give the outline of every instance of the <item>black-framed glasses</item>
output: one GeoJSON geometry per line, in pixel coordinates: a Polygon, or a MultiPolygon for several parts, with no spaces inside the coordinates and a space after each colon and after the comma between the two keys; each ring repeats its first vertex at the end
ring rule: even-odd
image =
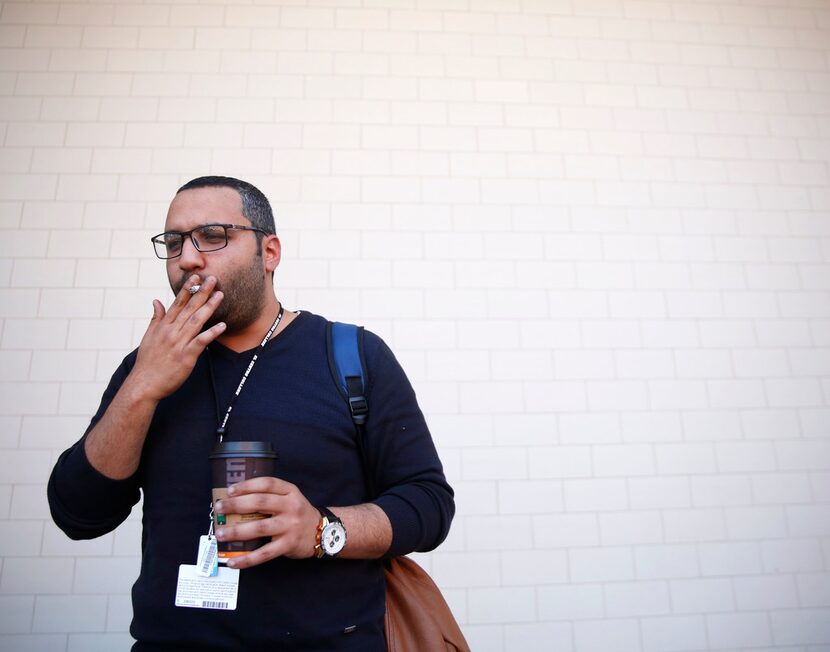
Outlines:
{"type": "Polygon", "coordinates": [[[230,224],[206,224],[186,232],[170,231],[159,234],[151,238],[154,248],[157,257],[164,260],[179,257],[182,253],[185,238],[189,237],[195,248],[202,253],[212,252],[225,248],[228,244],[228,230],[241,230],[252,231],[267,234],[264,230],[250,226],[230,224]]]}

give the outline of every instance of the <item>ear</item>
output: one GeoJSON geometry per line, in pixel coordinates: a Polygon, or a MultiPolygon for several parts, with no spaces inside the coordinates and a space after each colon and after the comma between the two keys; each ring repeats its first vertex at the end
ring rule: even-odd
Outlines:
{"type": "Polygon", "coordinates": [[[266,272],[273,273],[280,263],[281,259],[281,244],[279,238],[275,235],[264,235],[262,242],[262,254],[266,272]]]}

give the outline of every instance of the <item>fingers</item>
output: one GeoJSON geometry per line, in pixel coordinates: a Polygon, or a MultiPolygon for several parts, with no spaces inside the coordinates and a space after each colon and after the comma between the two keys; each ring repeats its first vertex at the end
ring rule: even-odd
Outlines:
{"type": "MultiPolygon", "coordinates": [[[[223,321],[202,332],[203,327],[224,298],[222,291],[212,291],[216,284],[216,277],[209,277],[201,285],[200,289],[192,294],[186,289],[195,285],[189,282],[184,286],[167,312],[159,300],[153,300],[153,314],[148,332],[153,331],[155,339],[163,341],[165,349],[169,351],[179,350],[191,357],[199,355],[203,349],[226,330],[226,325],[223,321]],[[188,297],[186,308],[174,309],[182,296],[188,297]]],[[[199,278],[194,275],[191,280],[199,278]]]]}
{"type": "Polygon", "coordinates": [[[258,565],[275,558],[285,555],[285,546],[278,540],[269,543],[259,548],[244,555],[230,559],[227,563],[229,568],[243,569],[258,565]]]}
{"type": "Polygon", "coordinates": [[[201,277],[197,274],[193,274],[185,281],[175,297],[169,308],[167,313],[171,320],[175,320],[188,303],[190,299],[199,293],[193,294],[189,291],[191,287],[202,284],[201,277]]]}
{"type": "Polygon", "coordinates": [[[233,525],[226,525],[216,529],[216,536],[221,541],[247,541],[253,539],[260,539],[264,537],[270,538],[279,534],[283,534],[288,526],[290,519],[282,515],[278,516],[271,516],[255,520],[251,520],[233,525]]]}
{"type": "Polygon", "coordinates": [[[226,330],[226,325],[224,322],[220,322],[204,332],[201,332],[192,340],[191,345],[199,352],[203,350],[206,347],[226,330]]]}
{"type": "Polygon", "coordinates": [[[249,494],[235,498],[226,498],[217,502],[214,508],[217,513],[222,514],[250,514],[255,513],[274,514],[282,512],[285,507],[280,503],[285,497],[272,494],[255,493],[257,494],[249,494]]]}
{"type": "Polygon", "coordinates": [[[284,511],[284,506],[280,501],[293,494],[296,502],[306,501],[295,485],[271,476],[260,476],[231,485],[228,489],[228,497],[218,501],[213,506],[215,512],[221,514],[241,514],[258,512],[268,514],[275,514],[284,511]]]}
{"type": "Polygon", "coordinates": [[[228,489],[228,497],[214,503],[215,512],[221,514],[244,514],[261,513],[271,515],[281,515],[301,512],[308,502],[295,486],[276,478],[266,477],[260,477],[234,485],[228,489]],[[242,492],[237,488],[244,485],[242,492]]]}
{"type": "Polygon", "coordinates": [[[217,279],[211,275],[202,281],[198,275],[193,275],[182,287],[168,313],[171,321],[180,329],[185,330],[189,329],[198,331],[213,312],[221,300],[221,292],[214,292],[217,284],[217,279]],[[190,291],[198,286],[199,290],[190,291]]]}
{"type": "Polygon", "coordinates": [[[254,493],[265,493],[287,495],[294,491],[298,491],[297,487],[291,483],[285,481],[275,477],[267,476],[261,476],[236,483],[228,488],[228,495],[231,497],[254,493]]]}
{"type": "Polygon", "coordinates": [[[281,515],[233,526],[226,526],[216,530],[216,535],[219,541],[246,541],[254,539],[271,538],[268,543],[240,557],[236,557],[228,561],[229,567],[242,568],[256,565],[280,556],[298,559],[313,556],[315,541],[317,519],[310,523],[281,515]]]}
{"type": "MultiPolygon", "coordinates": [[[[208,338],[206,342],[204,338],[198,339],[205,324],[215,311],[225,296],[221,291],[216,291],[211,293],[208,299],[201,306],[189,306],[186,310],[181,312],[177,321],[173,326],[188,340],[192,340],[191,344],[195,343],[204,342],[204,346],[198,347],[199,351],[211,341],[213,337],[208,338]],[[192,312],[188,312],[193,308],[196,308],[192,312]],[[180,324],[178,320],[183,320],[180,324]]],[[[222,331],[226,325],[222,322],[222,331]]],[[[222,332],[218,332],[217,336],[222,332]]]]}
{"type": "Polygon", "coordinates": [[[226,565],[231,568],[242,569],[258,565],[275,558],[280,555],[273,551],[272,544],[268,544],[253,551],[241,556],[230,559],[226,565]]]}
{"type": "Polygon", "coordinates": [[[221,291],[215,290],[218,280],[213,276],[209,276],[203,280],[198,274],[193,274],[182,286],[166,313],[159,314],[154,301],[154,323],[162,323],[173,328],[172,333],[176,332],[185,337],[184,341],[180,341],[181,346],[197,355],[212,341],[224,332],[225,324],[218,329],[214,328],[202,333],[204,325],[225,297],[221,291]]]}

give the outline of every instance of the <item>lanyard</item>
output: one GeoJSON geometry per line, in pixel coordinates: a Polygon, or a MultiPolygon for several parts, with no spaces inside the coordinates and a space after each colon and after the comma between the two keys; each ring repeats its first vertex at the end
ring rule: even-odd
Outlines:
{"type": "MultiPolygon", "coordinates": [[[[214,533],[214,519],[213,500],[210,501],[209,526],[207,535],[200,537],[199,551],[196,565],[199,575],[207,577],[217,575],[218,552],[217,543],[214,533]]],[[[284,314],[284,309],[280,302],[278,313],[273,323],[265,335],[259,347],[255,352],[242,377],[225,413],[224,418],[216,431],[219,443],[222,443],[226,425],[234,405],[242,390],[260,354],[276,330],[284,314]]],[[[217,421],[219,413],[218,399],[210,351],[207,356],[211,383],[217,412],[217,421]]]]}
{"type": "MultiPolygon", "coordinates": [[[[225,427],[229,418],[234,405],[242,390],[260,354],[270,339],[277,328],[284,314],[284,310],[282,304],[280,303],[277,317],[265,335],[259,347],[254,354],[247,368],[243,374],[236,390],[230,401],[223,419],[216,431],[218,437],[218,441],[222,443],[225,432],[225,427]]],[[[208,361],[211,368],[211,380],[213,384],[212,364],[210,356],[208,354],[208,361]]],[[[214,386],[214,395],[216,395],[214,386]]]]}

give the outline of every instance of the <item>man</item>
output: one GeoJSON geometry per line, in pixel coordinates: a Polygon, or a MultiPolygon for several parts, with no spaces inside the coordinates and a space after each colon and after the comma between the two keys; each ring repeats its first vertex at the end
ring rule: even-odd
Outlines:
{"type": "Polygon", "coordinates": [[[453,496],[410,384],[389,349],[376,335],[366,332],[364,343],[370,411],[365,431],[367,470],[377,495],[368,497],[353,421],[329,369],[325,339],[326,320],[310,313],[285,311],[274,293],[272,277],[282,252],[267,199],[253,185],[228,177],[199,177],[181,187],[169,207],[164,233],[152,239],[158,256],[165,259],[174,300],[167,310],[158,300],[153,302],[153,316],[141,342],[116,371],[84,436],[60,457],[49,481],[48,495],[54,521],[73,539],[99,537],[121,524],[143,492],[142,566],[132,592],[134,651],[213,650],[385,650],[382,622],[385,602],[381,558],[436,548],[447,535],[454,512],[453,496]],[[276,477],[259,477],[236,484],[213,508],[221,515],[263,513],[267,519],[216,528],[219,542],[271,537],[267,544],[226,564],[239,580],[236,610],[176,607],[179,566],[195,564],[199,538],[209,532],[211,501],[210,454],[219,439],[218,430],[224,421],[224,441],[270,441],[278,455],[276,477]],[[337,556],[318,555],[322,525],[337,519],[343,522],[347,541],[337,556]]]}

